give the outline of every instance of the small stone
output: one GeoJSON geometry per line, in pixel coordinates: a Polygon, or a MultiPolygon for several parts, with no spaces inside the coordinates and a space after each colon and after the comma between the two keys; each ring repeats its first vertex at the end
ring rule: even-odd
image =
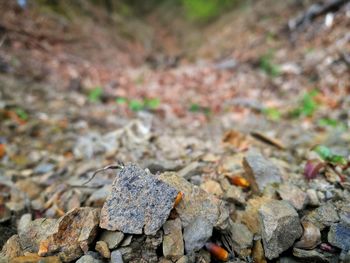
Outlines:
{"type": "Polygon", "coordinates": [[[96,191],[92,193],[86,202],[86,205],[89,206],[98,207],[102,207],[103,205],[110,193],[112,188],[113,187],[109,184],[110,185],[106,185],[96,191]]]}
{"type": "Polygon", "coordinates": [[[231,222],[228,231],[230,231],[230,235],[232,239],[233,244],[233,248],[239,255],[244,250],[248,248],[251,248],[253,243],[253,235],[249,230],[246,225],[239,223],[237,223],[231,222]]]}
{"type": "Polygon", "coordinates": [[[112,251],[111,256],[111,263],[124,263],[123,259],[122,254],[119,250],[114,250],[116,251],[112,251]]]}
{"type": "Polygon", "coordinates": [[[2,249],[1,254],[5,257],[10,260],[16,257],[22,256],[23,254],[22,248],[21,248],[18,235],[13,235],[12,237],[7,240],[2,249]]]}
{"type": "Polygon", "coordinates": [[[175,188],[159,180],[154,176],[134,164],[128,164],[122,169],[116,177],[112,187],[112,191],[102,208],[101,215],[100,227],[112,231],[118,230],[124,233],[135,234],[142,234],[143,232],[147,235],[153,235],[160,229],[167,219],[174,205],[174,202],[178,192],[175,188]]]}
{"type": "Polygon", "coordinates": [[[233,185],[230,185],[225,192],[224,197],[224,199],[228,201],[228,202],[232,202],[238,205],[242,205],[246,203],[245,196],[241,188],[233,185]]]}
{"type": "Polygon", "coordinates": [[[254,245],[252,251],[252,255],[254,262],[262,263],[266,263],[267,262],[264,254],[264,251],[261,239],[259,239],[254,241],[254,245]]]}
{"type": "Polygon", "coordinates": [[[160,175],[159,178],[163,181],[167,183],[177,189],[177,191],[184,193],[182,200],[175,208],[176,212],[179,214],[183,227],[185,227],[192,223],[196,218],[200,217],[205,218],[214,226],[219,228],[224,226],[226,221],[228,221],[228,215],[225,203],[214,196],[206,192],[198,187],[193,185],[183,178],[179,177],[176,173],[171,172],[167,172],[160,175]]]}
{"type": "Polygon", "coordinates": [[[103,263],[103,261],[95,258],[93,256],[89,255],[85,255],[83,256],[76,261],[76,263],[103,263]]]}
{"type": "Polygon", "coordinates": [[[166,259],[170,259],[174,261],[180,258],[184,253],[184,246],[183,242],[182,229],[181,221],[178,217],[177,219],[167,221],[163,226],[164,233],[163,244],[163,254],[166,259]]]}
{"type": "Polygon", "coordinates": [[[288,202],[284,201],[271,200],[271,201],[261,206],[259,210],[260,218],[262,226],[262,236],[264,247],[265,252],[265,256],[270,260],[279,256],[282,252],[286,250],[293,245],[294,241],[299,238],[302,234],[302,229],[297,212],[288,202]]]}
{"type": "Polygon", "coordinates": [[[36,263],[40,262],[41,263],[61,263],[61,261],[59,257],[55,256],[41,257],[36,254],[33,254],[31,253],[24,256],[17,257],[12,259],[11,262],[12,263],[36,263]]]}
{"type": "Polygon", "coordinates": [[[101,256],[105,258],[110,258],[111,254],[107,243],[103,241],[98,241],[95,246],[95,250],[100,253],[101,256]]]}
{"type": "Polygon", "coordinates": [[[110,231],[104,230],[100,238],[100,241],[103,241],[107,243],[108,244],[108,248],[112,250],[118,247],[118,246],[122,241],[124,237],[124,235],[122,232],[116,231],[110,231]]]}
{"type": "Polygon", "coordinates": [[[319,206],[320,203],[318,198],[317,193],[315,189],[308,189],[306,192],[306,193],[308,197],[308,201],[309,205],[314,206],[319,206]]]}
{"type": "Polygon", "coordinates": [[[212,235],[213,227],[212,225],[206,218],[198,217],[190,224],[186,227],[184,229],[184,233],[183,235],[185,243],[185,249],[187,253],[191,253],[193,251],[197,251],[201,249],[212,235]]]}
{"type": "Polygon", "coordinates": [[[28,213],[23,215],[22,215],[18,223],[17,229],[19,233],[20,232],[21,232],[25,230],[29,225],[32,221],[32,215],[28,213]]]}
{"type": "Polygon", "coordinates": [[[122,242],[121,242],[120,246],[123,247],[130,245],[130,244],[132,241],[133,235],[126,235],[126,236],[122,242]]]}
{"type": "Polygon", "coordinates": [[[200,187],[208,193],[215,195],[219,197],[223,195],[223,191],[219,183],[213,180],[207,180],[207,181],[203,183],[200,187]]]}
{"type": "Polygon", "coordinates": [[[350,251],[350,226],[342,223],[337,223],[339,224],[335,224],[331,225],[330,230],[328,233],[328,242],[334,246],[338,247],[344,251],[350,251]]]}
{"type": "Polygon", "coordinates": [[[252,152],[251,150],[243,160],[243,166],[247,176],[247,178],[251,185],[253,191],[258,192],[262,192],[267,185],[281,182],[281,177],[282,177],[280,169],[270,161],[264,157],[264,156],[257,152],[252,152]]]}
{"type": "Polygon", "coordinates": [[[314,248],[321,243],[321,234],[319,228],[318,228],[313,224],[312,223],[307,221],[303,221],[302,224],[304,230],[301,238],[300,241],[296,242],[294,246],[295,247],[305,249],[312,249],[314,248]]]}
{"type": "Polygon", "coordinates": [[[318,262],[331,263],[339,262],[337,258],[339,257],[337,255],[325,252],[321,252],[317,250],[306,250],[297,248],[293,248],[293,255],[298,258],[303,260],[303,262],[318,262]]]}
{"type": "Polygon", "coordinates": [[[20,180],[17,182],[16,183],[16,187],[23,192],[27,194],[27,195],[30,199],[34,199],[38,197],[40,194],[42,190],[41,187],[39,187],[37,183],[34,182],[30,179],[23,179],[25,180],[20,180]]]}
{"type": "Polygon", "coordinates": [[[311,222],[317,227],[321,230],[322,230],[326,227],[331,225],[339,221],[339,217],[337,212],[336,209],[333,204],[329,203],[326,203],[317,208],[309,214],[307,215],[305,219],[311,222]]]}
{"type": "Polygon", "coordinates": [[[283,183],[285,184],[280,185],[278,191],[278,193],[282,199],[283,200],[290,202],[294,207],[294,208],[298,210],[302,210],[306,204],[307,198],[307,194],[295,185],[287,183],[283,183]]]}
{"type": "Polygon", "coordinates": [[[163,257],[161,257],[158,262],[159,263],[171,263],[174,262],[170,260],[163,257]]]}
{"type": "Polygon", "coordinates": [[[185,256],[183,256],[179,259],[175,262],[177,263],[188,263],[189,261],[188,257],[184,255],[185,256]]]}

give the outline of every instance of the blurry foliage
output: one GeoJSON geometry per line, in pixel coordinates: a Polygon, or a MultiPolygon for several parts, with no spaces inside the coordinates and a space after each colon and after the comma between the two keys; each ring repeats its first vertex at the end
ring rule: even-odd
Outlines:
{"type": "Polygon", "coordinates": [[[28,120],[28,116],[27,112],[23,109],[18,107],[15,111],[17,115],[20,119],[24,121],[28,120]]]}
{"type": "Polygon", "coordinates": [[[210,116],[212,112],[210,108],[208,107],[202,106],[196,103],[192,103],[189,108],[190,113],[191,112],[198,113],[202,113],[206,115],[206,116],[210,116]]]}
{"type": "Polygon", "coordinates": [[[347,163],[347,161],[345,157],[340,155],[334,154],[331,150],[331,149],[326,146],[322,145],[318,145],[312,150],[314,151],[325,161],[332,164],[337,165],[346,165],[347,163]]]}
{"type": "Polygon", "coordinates": [[[312,91],[305,93],[300,103],[300,106],[295,109],[291,111],[290,116],[293,117],[299,117],[303,116],[310,117],[312,116],[319,106],[315,98],[318,94],[318,91],[316,90],[312,90],[312,91]]]}
{"type": "Polygon", "coordinates": [[[103,91],[101,87],[98,86],[96,87],[89,92],[88,97],[89,101],[92,102],[97,102],[101,101],[101,96],[102,98],[103,91]]]}
{"type": "Polygon", "coordinates": [[[160,105],[160,99],[156,98],[144,98],[143,100],[133,99],[128,100],[127,98],[119,97],[116,99],[116,103],[121,105],[126,104],[127,104],[129,109],[136,112],[136,111],[147,110],[156,110],[160,105]]]}
{"type": "Polygon", "coordinates": [[[273,61],[274,55],[272,51],[270,51],[259,58],[259,65],[260,69],[266,73],[268,75],[272,77],[276,77],[280,75],[281,73],[281,71],[279,65],[275,64],[273,61]]]}
{"type": "Polygon", "coordinates": [[[262,111],[262,112],[266,117],[268,119],[272,121],[278,121],[280,120],[282,115],[280,111],[276,108],[272,108],[272,107],[270,108],[264,108],[262,111]]]}

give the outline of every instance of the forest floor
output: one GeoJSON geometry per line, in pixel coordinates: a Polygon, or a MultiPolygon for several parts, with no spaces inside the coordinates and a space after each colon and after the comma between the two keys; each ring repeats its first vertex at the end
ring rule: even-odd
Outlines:
{"type": "Polygon", "coordinates": [[[13,4],[0,3],[0,245],[2,249],[0,262],[37,262],[45,257],[46,262],[121,262],[120,256],[127,262],[270,262],[349,262],[350,240],[349,118],[350,114],[350,5],[346,4],[337,9],[330,9],[292,31],[287,23],[309,8],[283,1],[264,0],[229,12],[209,25],[195,25],[160,8],[139,20],[132,17],[108,16],[101,10],[82,7],[88,15],[72,19],[56,13],[36,8],[21,9],[13,4]],[[91,182],[84,184],[96,170],[111,164],[120,164],[119,176],[114,170],[98,174],[91,182]],[[216,251],[215,244],[225,248],[231,255],[223,259],[216,251]],[[182,193],[182,200],[174,206],[175,191],[182,193]],[[118,179],[111,188],[115,178],[126,178],[126,185],[118,179]],[[137,167],[151,171],[153,176],[137,167]]]}

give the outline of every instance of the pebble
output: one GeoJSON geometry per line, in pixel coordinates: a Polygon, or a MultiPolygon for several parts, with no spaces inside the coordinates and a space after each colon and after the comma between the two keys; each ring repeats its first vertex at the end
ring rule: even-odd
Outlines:
{"type": "Polygon", "coordinates": [[[295,247],[305,249],[312,249],[314,248],[321,243],[321,233],[319,229],[312,223],[307,221],[303,221],[302,224],[304,230],[301,238],[300,241],[296,242],[294,246],[295,247]]]}
{"type": "Polygon", "coordinates": [[[170,259],[174,261],[178,260],[180,258],[184,255],[184,245],[182,233],[182,226],[181,221],[178,217],[177,219],[167,221],[163,226],[164,233],[163,244],[162,243],[163,249],[163,254],[166,259],[170,259]]]}
{"type": "Polygon", "coordinates": [[[308,197],[308,204],[312,206],[319,206],[320,204],[317,194],[317,193],[315,189],[308,189],[306,192],[306,193],[308,197]]]}
{"type": "Polygon", "coordinates": [[[247,178],[251,185],[253,191],[258,192],[262,192],[267,185],[277,183],[281,183],[281,177],[282,177],[280,169],[274,164],[270,160],[266,159],[263,155],[259,153],[251,150],[243,160],[243,166],[247,176],[247,178]]]}
{"type": "Polygon", "coordinates": [[[350,251],[350,226],[343,223],[340,223],[336,224],[332,224],[328,233],[328,242],[334,246],[338,247],[344,251],[350,251]]]}
{"type": "Polygon", "coordinates": [[[124,263],[123,259],[122,254],[119,250],[114,250],[113,252],[112,250],[111,257],[111,263],[124,263]]]}
{"type": "Polygon", "coordinates": [[[245,196],[241,188],[233,185],[230,185],[225,192],[224,197],[224,199],[228,201],[228,202],[232,202],[238,205],[243,205],[246,203],[245,196]]]}
{"type": "Polygon", "coordinates": [[[330,253],[324,252],[322,252],[322,253],[317,250],[306,250],[298,248],[294,248],[293,251],[293,255],[298,258],[302,260],[304,261],[302,262],[317,262],[330,263],[334,263],[339,262],[338,260],[338,256],[335,255],[330,253]]]}
{"type": "Polygon", "coordinates": [[[122,241],[124,237],[124,233],[117,231],[110,231],[104,230],[106,231],[103,231],[99,240],[102,241],[106,242],[108,244],[108,248],[112,250],[118,247],[118,246],[122,241]]]}
{"type": "Polygon", "coordinates": [[[283,200],[290,202],[296,210],[301,210],[305,207],[307,199],[307,194],[298,187],[292,184],[288,183],[283,183],[285,184],[280,185],[278,191],[278,193],[282,199],[283,200]]]}
{"type": "Polygon", "coordinates": [[[95,250],[100,253],[101,256],[105,258],[110,258],[111,254],[107,243],[103,241],[98,241],[95,246],[95,250]]]}
{"type": "Polygon", "coordinates": [[[153,235],[160,229],[167,219],[173,207],[178,191],[173,187],[159,180],[154,176],[136,165],[132,164],[128,164],[120,171],[113,182],[112,191],[104,204],[101,213],[100,227],[112,231],[118,230],[124,233],[135,234],[142,234],[143,232],[147,235],[153,235]]]}
{"type": "Polygon", "coordinates": [[[241,254],[241,251],[248,248],[251,248],[253,243],[253,235],[249,230],[246,225],[239,223],[237,223],[231,222],[228,230],[232,239],[233,245],[234,250],[239,254],[241,254]]]}
{"type": "Polygon", "coordinates": [[[327,203],[323,204],[319,207],[306,216],[306,220],[311,222],[317,227],[321,230],[322,230],[326,227],[330,226],[334,223],[338,222],[339,221],[339,217],[336,209],[334,205],[330,203],[327,203]]]}
{"type": "Polygon", "coordinates": [[[279,255],[293,245],[294,241],[299,238],[302,234],[302,229],[299,218],[298,214],[294,208],[286,201],[272,200],[261,206],[259,210],[260,218],[262,226],[262,236],[265,253],[265,256],[269,259],[277,258],[279,255]]]}
{"type": "Polygon", "coordinates": [[[93,256],[89,255],[85,255],[83,256],[76,261],[76,263],[103,263],[103,261],[95,258],[93,256]]]}
{"type": "Polygon", "coordinates": [[[191,253],[191,252],[200,250],[205,244],[210,237],[212,236],[213,228],[212,224],[205,218],[201,217],[198,217],[190,224],[184,228],[183,239],[184,237],[185,247],[186,253],[191,253]]]}
{"type": "Polygon", "coordinates": [[[208,193],[215,195],[219,197],[221,197],[223,195],[223,191],[219,183],[213,180],[208,180],[202,184],[201,185],[200,187],[208,193]]]}

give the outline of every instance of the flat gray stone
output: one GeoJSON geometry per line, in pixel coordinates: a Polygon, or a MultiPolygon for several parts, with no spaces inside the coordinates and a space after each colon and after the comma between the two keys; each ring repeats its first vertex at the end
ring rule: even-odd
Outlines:
{"type": "Polygon", "coordinates": [[[236,252],[240,253],[242,249],[251,248],[253,244],[253,235],[249,230],[246,225],[239,223],[237,223],[231,222],[228,231],[230,231],[231,237],[232,237],[233,247],[236,252]]]}
{"type": "Polygon", "coordinates": [[[338,223],[331,226],[329,231],[328,234],[328,242],[333,245],[345,251],[350,251],[350,226],[342,223],[338,223]]]}
{"type": "Polygon", "coordinates": [[[330,226],[335,223],[340,221],[340,219],[336,209],[334,205],[330,203],[326,203],[317,208],[309,214],[307,215],[306,220],[310,221],[311,222],[315,225],[322,231],[325,227],[330,226]]]}
{"type": "Polygon", "coordinates": [[[262,227],[262,237],[264,248],[265,256],[269,259],[277,258],[281,253],[291,247],[296,239],[297,239],[301,236],[303,231],[299,218],[298,214],[294,208],[286,201],[271,200],[265,204],[263,204],[259,210],[260,219],[262,227]]]}
{"type": "Polygon", "coordinates": [[[339,262],[338,257],[337,255],[325,252],[321,252],[315,249],[313,250],[306,250],[297,248],[293,248],[293,255],[297,258],[298,258],[302,260],[302,262],[313,262],[330,263],[334,263],[339,262]]]}
{"type": "Polygon", "coordinates": [[[103,263],[103,261],[95,258],[93,256],[89,255],[85,255],[83,256],[76,261],[76,263],[103,263]]]}
{"type": "Polygon", "coordinates": [[[124,263],[123,259],[122,254],[119,250],[116,250],[112,252],[111,255],[111,260],[110,258],[111,263],[124,263]]]}
{"type": "Polygon", "coordinates": [[[175,188],[158,179],[135,164],[127,164],[118,174],[113,182],[112,191],[104,204],[101,213],[100,227],[112,231],[118,230],[124,233],[135,234],[142,234],[143,232],[147,235],[153,235],[160,229],[167,219],[174,205],[174,202],[178,192],[175,188]]]}
{"type": "Polygon", "coordinates": [[[116,231],[103,231],[103,232],[99,240],[102,241],[106,242],[108,244],[108,248],[110,249],[114,249],[120,244],[124,237],[124,235],[122,232],[116,231]]]}
{"type": "Polygon", "coordinates": [[[267,185],[277,183],[281,183],[281,177],[282,177],[280,169],[274,164],[263,156],[263,155],[259,153],[254,151],[253,153],[251,150],[243,160],[243,166],[247,176],[247,178],[251,185],[253,191],[258,192],[262,192],[267,185]]]}
{"type": "Polygon", "coordinates": [[[213,227],[211,223],[205,218],[201,217],[197,217],[191,224],[184,228],[184,233],[183,235],[185,243],[185,249],[187,253],[187,254],[192,252],[193,251],[197,251],[201,249],[212,235],[213,227]]]}
{"type": "Polygon", "coordinates": [[[285,184],[280,185],[278,191],[278,193],[282,199],[283,200],[290,202],[290,203],[294,208],[298,210],[302,210],[305,206],[307,202],[307,194],[298,187],[292,184],[288,183],[283,183],[285,184]]]}

